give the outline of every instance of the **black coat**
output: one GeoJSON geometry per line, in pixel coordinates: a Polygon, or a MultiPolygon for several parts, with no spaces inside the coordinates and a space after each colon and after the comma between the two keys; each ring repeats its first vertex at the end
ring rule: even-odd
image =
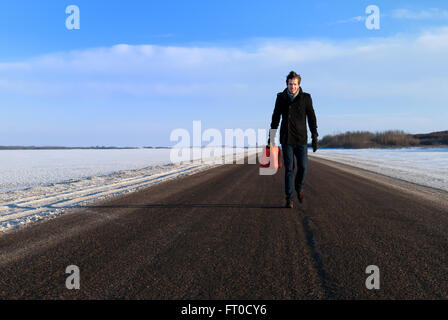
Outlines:
{"type": "MultiPolygon", "coordinates": [[[[306,118],[308,118],[308,125],[313,136],[318,136],[317,129],[317,123],[315,113],[313,108],[311,96],[309,93],[303,92],[301,86],[299,89],[299,93],[292,102],[287,93],[287,88],[282,92],[278,93],[277,96],[271,122],[271,129],[277,129],[280,121],[280,116],[282,117],[282,121],[280,131],[280,142],[283,146],[285,144],[298,145],[306,145],[308,140],[307,135],[306,118]]],[[[269,140],[274,141],[275,136],[269,140]]]]}

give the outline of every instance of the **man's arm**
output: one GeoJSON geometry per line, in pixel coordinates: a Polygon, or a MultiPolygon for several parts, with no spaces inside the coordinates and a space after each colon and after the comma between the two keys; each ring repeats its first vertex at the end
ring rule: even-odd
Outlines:
{"type": "Polygon", "coordinates": [[[269,135],[268,143],[269,145],[272,140],[273,144],[275,141],[276,133],[279,125],[281,114],[279,99],[279,98],[278,94],[276,99],[275,106],[272,116],[272,118],[270,128],[271,129],[269,135]]]}
{"type": "Polygon", "coordinates": [[[306,110],[307,117],[308,121],[308,125],[312,134],[312,143],[313,151],[314,153],[317,149],[318,136],[317,127],[317,122],[313,106],[311,95],[308,96],[310,100],[306,110]]]}
{"type": "Polygon", "coordinates": [[[309,95],[309,99],[310,99],[309,103],[307,106],[306,112],[308,121],[308,125],[310,130],[312,134],[312,136],[318,136],[317,127],[317,122],[313,106],[311,95],[309,95]]]}

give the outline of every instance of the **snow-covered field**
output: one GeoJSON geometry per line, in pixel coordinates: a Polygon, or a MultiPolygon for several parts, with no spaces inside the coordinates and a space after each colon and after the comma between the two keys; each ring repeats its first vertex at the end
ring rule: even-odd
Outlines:
{"type": "Polygon", "coordinates": [[[255,155],[258,149],[229,149],[216,150],[210,149],[194,149],[191,153],[193,161],[178,162],[170,159],[171,149],[110,149],[100,150],[96,149],[56,150],[0,150],[0,232],[4,232],[32,222],[56,216],[68,209],[124,193],[131,192],[164,181],[199,172],[224,163],[223,157],[215,156],[212,152],[222,151],[223,156],[235,154],[233,163],[241,162],[245,155],[255,155]],[[204,152],[201,159],[201,151],[204,152]]]}
{"type": "Polygon", "coordinates": [[[448,191],[448,148],[401,148],[399,149],[320,149],[315,153],[309,153],[309,155],[342,163],[365,169],[374,172],[422,185],[448,191]]]}

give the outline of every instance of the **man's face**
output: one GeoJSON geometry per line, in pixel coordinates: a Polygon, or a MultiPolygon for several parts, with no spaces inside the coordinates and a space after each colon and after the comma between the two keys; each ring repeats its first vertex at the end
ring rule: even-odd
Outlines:
{"type": "Polygon", "coordinates": [[[288,79],[288,82],[287,87],[289,92],[293,94],[297,94],[296,93],[299,89],[300,85],[297,78],[293,78],[295,79],[288,79]]]}

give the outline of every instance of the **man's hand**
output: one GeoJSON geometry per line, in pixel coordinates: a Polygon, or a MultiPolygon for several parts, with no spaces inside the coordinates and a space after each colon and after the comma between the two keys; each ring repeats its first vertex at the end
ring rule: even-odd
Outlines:
{"type": "Polygon", "coordinates": [[[275,145],[275,139],[277,131],[277,129],[272,129],[272,127],[269,131],[268,145],[270,145],[272,142],[272,145],[275,145]]]}
{"type": "Polygon", "coordinates": [[[316,151],[318,147],[318,140],[317,136],[313,136],[312,139],[312,144],[313,152],[317,152],[316,151]]]}

